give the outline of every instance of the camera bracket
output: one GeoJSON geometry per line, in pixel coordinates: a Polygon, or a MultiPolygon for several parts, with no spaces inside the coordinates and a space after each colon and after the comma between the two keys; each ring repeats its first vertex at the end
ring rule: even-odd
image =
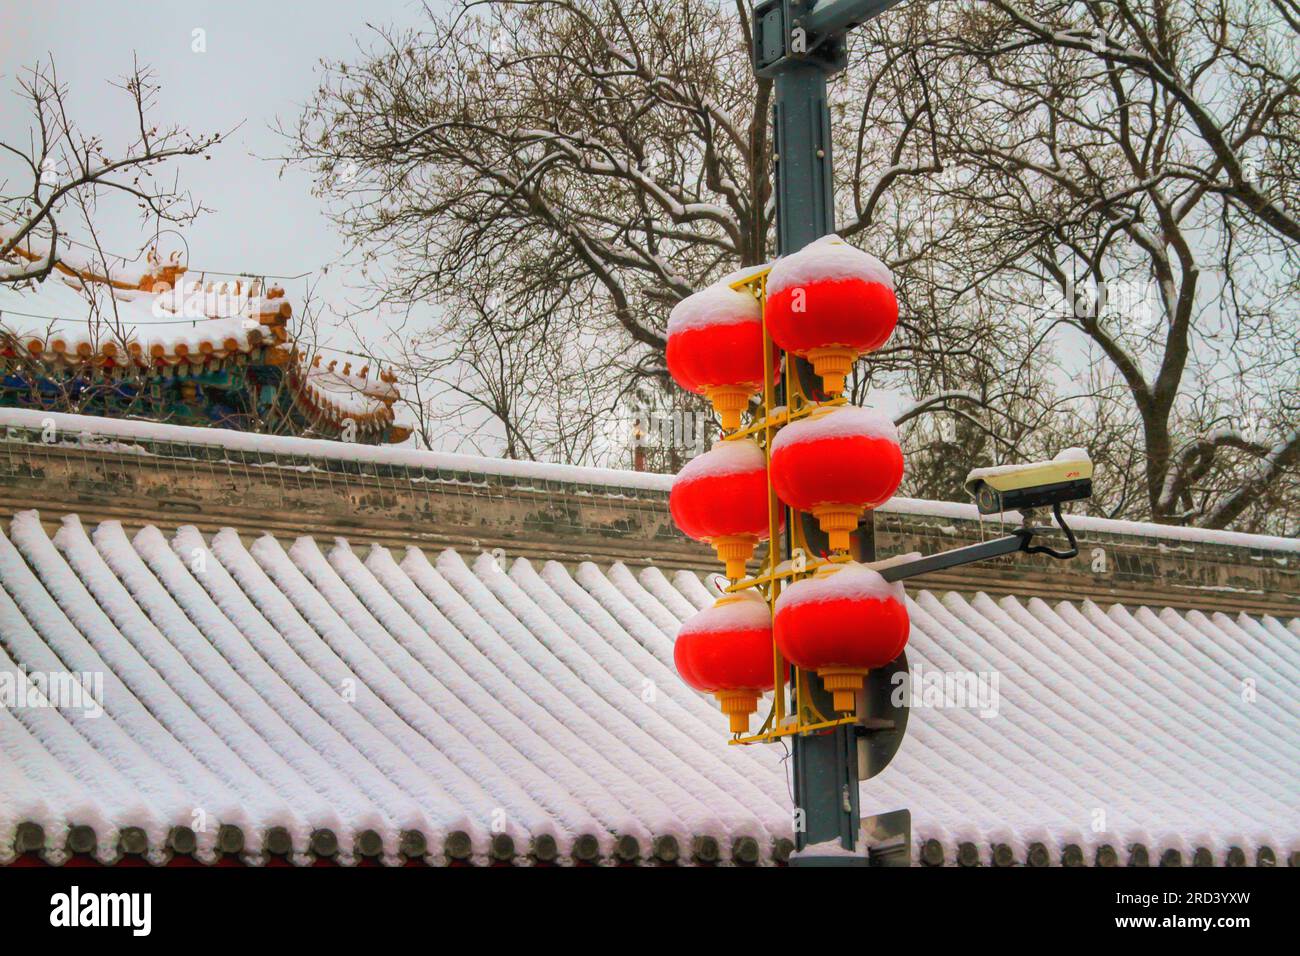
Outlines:
{"type": "Polygon", "coordinates": [[[1064,532],[1070,544],[1069,551],[1061,551],[1045,545],[1031,544],[1035,536],[1053,532],[1054,528],[1025,525],[1008,535],[995,539],[926,556],[909,561],[888,565],[878,571],[886,581],[894,582],[924,574],[1015,553],[1044,554],[1057,560],[1067,560],[1079,554],[1077,539],[1061,513],[1060,504],[1056,503],[1051,507],[1059,529],[1064,532]]]}

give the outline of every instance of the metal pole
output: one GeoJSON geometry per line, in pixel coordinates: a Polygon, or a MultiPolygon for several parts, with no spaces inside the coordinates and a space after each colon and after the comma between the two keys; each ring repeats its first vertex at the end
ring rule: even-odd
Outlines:
{"type": "Polygon", "coordinates": [[[816,62],[790,63],[777,74],[774,85],[774,118],[775,128],[778,255],[789,254],[834,230],[831,145],[826,70],[816,62]]]}
{"type": "MultiPolygon", "coordinates": [[[[832,155],[826,69],[818,63],[790,63],[775,76],[774,104],[778,253],[782,255],[796,251],[834,230],[832,155]]],[[[793,738],[794,801],[803,812],[804,830],[795,833],[797,848],[837,839],[848,850],[855,846],[859,824],[857,746],[851,727],[838,727],[827,733],[793,738]]],[[[825,714],[834,713],[831,696],[813,679],[808,685],[814,705],[825,714]]],[[[817,382],[810,369],[800,368],[800,380],[812,384],[817,382]]],[[[787,528],[794,528],[795,514],[787,513],[787,528]]],[[[787,557],[791,546],[788,532],[785,543],[787,557]]]]}
{"type": "MultiPolygon", "coordinates": [[[[779,255],[790,254],[834,230],[833,164],[827,77],[846,66],[845,31],[884,12],[902,0],[758,0],[753,13],[753,44],[755,73],[774,80],[774,140],[776,152],[776,212],[779,255]]],[[[851,725],[813,736],[794,736],[794,795],[796,807],[803,811],[803,827],[796,831],[797,848],[838,839],[842,847],[853,850],[859,838],[858,763],[856,739],[851,725]]],[[[780,387],[796,375],[805,395],[819,399],[821,384],[806,361],[796,359],[780,387]]],[[[813,679],[807,687],[813,703],[823,714],[835,713],[831,697],[813,679]]],[[[869,519],[861,526],[862,559],[874,560],[874,531],[869,519]]],[[[789,557],[795,514],[788,512],[785,552],[789,557]]],[[[812,545],[821,537],[816,531],[807,538],[812,545]]]]}

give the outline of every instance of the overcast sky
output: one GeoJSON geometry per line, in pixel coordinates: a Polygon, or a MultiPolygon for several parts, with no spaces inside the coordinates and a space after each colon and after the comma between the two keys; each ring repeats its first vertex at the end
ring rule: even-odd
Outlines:
{"type": "MultiPolygon", "coordinates": [[[[306,272],[319,276],[322,267],[338,261],[343,250],[303,170],[285,171],[274,159],[285,146],[271,128],[278,117],[290,126],[319,80],[319,60],[354,57],[358,43],[369,44],[369,24],[416,25],[426,18],[418,0],[318,0],[308,3],[248,0],[141,2],[45,0],[0,0],[0,140],[25,142],[32,112],[14,93],[19,73],[37,59],[51,54],[70,93],[73,113],[84,131],[104,134],[109,145],[123,142],[132,118],[128,96],[109,84],[131,70],[133,54],[155,70],[161,87],[156,116],[160,122],[176,122],[199,134],[240,128],[214,150],[211,161],[186,160],[177,165],[181,183],[212,210],[185,230],[192,269],[294,275],[306,272]]],[[[105,250],[132,256],[149,237],[130,204],[106,206],[96,226],[105,250]]],[[[345,309],[349,285],[359,284],[359,274],[338,265],[316,287],[322,302],[345,309]]],[[[284,283],[291,297],[302,298],[304,280],[284,283]]],[[[164,253],[181,245],[174,237],[163,241],[164,253]]],[[[331,344],[347,347],[347,337],[339,332],[331,344]]],[[[0,176],[13,170],[0,164],[0,176]]]]}

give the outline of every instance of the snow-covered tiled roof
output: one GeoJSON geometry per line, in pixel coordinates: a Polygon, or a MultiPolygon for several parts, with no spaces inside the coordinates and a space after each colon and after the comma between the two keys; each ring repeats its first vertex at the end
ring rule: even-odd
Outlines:
{"type": "Polygon", "coordinates": [[[114,288],[107,284],[56,274],[39,283],[20,286],[0,284],[0,336],[17,343],[30,357],[48,363],[111,359],[148,366],[246,353],[262,344],[278,344],[284,337],[278,334],[292,310],[281,289],[271,289],[263,296],[260,284],[247,285],[239,280],[211,284],[182,278],[175,287],[162,290],[114,288]]]}
{"type": "MultiPolygon", "coordinates": [[[[53,529],[26,511],[0,537],[0,668],[16,684],[57,670],[102,675],[102,716],[87,706],[0,708],[0,856],[36,846],[52,862],[63,858],[69,838],[109,861],[131,840],[161,862],[169,839],[208,861],[223,847],[259,862],[265,848],[285,847],[302,863],[315,853],[376,854],[389,863],[427,848],[430,863],[453,857],[573,860],[670,857],[769,862],[790,850],[790,793],[781,746],[729,747],[716,704],[686,688],[672,669],[672,643],[680,622],[713,599],[702,577],[690,573],[518,560],[507,566],[494,556],[352,547],[344,540],[281,540],[228,530],[205,539],[195,529],[126,531],[114,521],[87,528],[74,516],[53,529]]],[[[1088,863],[1106,845],[1124,862],[1139,843],[1155,858],[1174,848],[1189,862],[1202,847],[1219,863],[1238,847],[1248,863],[1265,847],[1281,859],[1300,849],[1300,653],[1296,620],[918,592],[911,595],[912,635],[908,650],[918,698],[901,752],[887,771],[862,786],[863,814],[909,807],[917,843],[929,855],[1030,858],[1032,849],[1055,863],[1077,846],[1088,863]],[[945,706],[926,691],[936,674],[983,680],[978,706],[945,706]]]]}
{"type": "MultiPolygon", "coordinates": [[[[299,371],[296,377],[301,383],[301,391],[313,409],[328,410],[338,423],[349,417],[361,424],[380,422],[386,425],[394,420],[393,404],[401,397],[393,374],[382,371],[371,378],[369,366],[362,366],[354,373],[349,362],[334,359],[322,363],[323,354],[318,351],[310,365],[303,359],[304,370],[299,371]]],[[[393,440],[402,441],[409,435],[409,429],[402,428],[402,437],[393,440]]]]}

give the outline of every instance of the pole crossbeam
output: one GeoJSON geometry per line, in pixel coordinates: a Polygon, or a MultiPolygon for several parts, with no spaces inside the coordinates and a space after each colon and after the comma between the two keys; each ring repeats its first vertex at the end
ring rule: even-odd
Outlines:
{"type": "Polygon", "coordinates": [[[826,74],[836,73],[846,65],[845,38],[849,29],[863,24],[896,5],[903,0],[760,0],[755,9],[753,19],[753,38],[754,68],[757,75],[777,78],[797,64],[814,67],[826,74]]]}
{"type": "Polygon", "coordinates": [[[862,25],[901,2],[903,0],[806,0],[801,4],[796,0],[792,0],[792,9],[797,11],[801,6],[812,9],[796,18],[812,39],[843,32],[854,27],[862,25]]]}

